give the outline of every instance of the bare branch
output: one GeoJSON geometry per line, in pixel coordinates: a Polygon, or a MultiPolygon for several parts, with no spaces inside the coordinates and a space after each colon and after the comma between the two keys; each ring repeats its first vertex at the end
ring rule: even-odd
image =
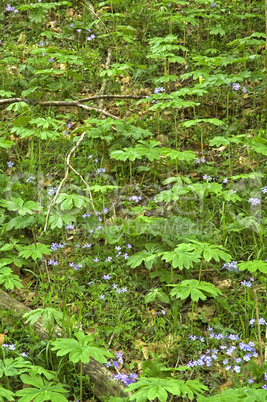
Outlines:
{"type": "Polygon", "coordinates": [[[93,209],[95,212],[95,210],[90,189],[88,185],[81,176],[70,164],[70,160],[71,156],[76,150],[84,138],[86,132],[83,132],[81,136],[75,145],[70,151],[66,158],[66,164],[65,175],[61,182],[60,183],[55,195],[49,205],[46,217],[45,224],[43,232],[47,231],[48,222],[52,207],[55,203],[58,197],[60,192],[63,185],[66,181],[68,177],[69,173],[69,168],[71,168],[82,180],[86,185],[87,189],[89,188],[89,194],[93,209]]]}
{"type": "Polygon", "coordinates": [[[78,103],[77,102],[76,106],[81,108],[85,110],[91,111],[93,110],[104,115],[108,117],[110,117],[116,120],[120,120],[120,118],[116,116],[111,114],[112,113],[107,112],[102,109],[98,109],[98,108],[91,107],[78,103]]]}

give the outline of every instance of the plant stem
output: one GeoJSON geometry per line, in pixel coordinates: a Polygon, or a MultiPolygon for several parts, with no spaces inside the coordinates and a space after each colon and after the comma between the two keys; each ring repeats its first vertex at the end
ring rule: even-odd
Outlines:
{"type": "Polygon", "coordinates": [[[262,369],[264,369],[263,351],[262,350],[261,334],[260,331],[259,316],[258,305],[258,301],[256,291],[254,287],[254,295],[255,303],[256,319],[257,325],[258,337],[259,347],[260,357],[260,361],[262,369]]]}
{"type": "Polygon", "coordinates": [[[82,391],[83,379],[82,381],[83,369],[83,365],[81,361],[80,366],[80,401],[82,402],[83,399],[82,398],[83,392],[82,391]]]}

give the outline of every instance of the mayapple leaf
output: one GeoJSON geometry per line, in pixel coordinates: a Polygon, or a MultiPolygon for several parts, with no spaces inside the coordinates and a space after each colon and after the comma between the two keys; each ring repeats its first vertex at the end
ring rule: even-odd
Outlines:
{"type": "Polygon", "coordinates": [[[203,282],[193,279],[189,280],[185,280],[177,284],[172,284],[166,285],[173,287],[170,293],[171,296],[175,296],[178,299],[184,300],[190,296],[192,301],[197,302],[201,299],[202,300],[206,300],[208,296],[215,298],[222,294],[220,290],[215,287],[212,283],[201,281],[203,282]]]}
{"type": "Polygon", "coordinates": [[[238,264],[238,269],[241,271],[247,270],[251,273],[253,273],[257,271],[259,271],[266,274],[267,272],[267,262],[262,260],[250,260],[252,261],[242,262],[238,264]]]}

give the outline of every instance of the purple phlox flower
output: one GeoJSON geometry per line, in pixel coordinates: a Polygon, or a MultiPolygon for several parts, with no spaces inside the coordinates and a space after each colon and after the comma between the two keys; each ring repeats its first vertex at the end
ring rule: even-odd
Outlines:
{"type": "Polygon", "coordinates": [[[235,334],[230,334],[228,338],[233,341],[237,340],[240,338],[235,334]]]}
{"type": "Polygon", "coordinates": [[[51,250],[54,251],[55,251],[59,248],[65,248],[63,247],[67,244],[63,242],[58,244],[56,243],[52,243],[51,246],[51,250]]]}
{"type": "Polygon", "coordinates": [[[75,264],[72,262],[68,264],[70,265],[69,266],[74,268],[75,270],[79,270],[79,268],[82,268],[82,264],[81,263],[75,264]]]}
{"type": "Polygon", "coordinates": [[[53,195],[56,193],[57,189],[56,187],[53,187],[48,190],[48,194],[52,196],[53,195]]]}
{"type": "Polygon", "coordinates": [[[254,380],[253,379],[249,379],[247,380],[248,384],[250,384],[254,383],[254,380]]]}
{"type": "Polygon", "coordinates": [[[16,344],[9,344],[11,345],[7,344],[2,344],[2,347],[8,350],[12,350],[12,351],[16,350],[16,344]]]}
{"type": "Polygon", "coordinates": [[[81,247],[83,248],[90,248],[91,246],[91,244],[86,243],[86,244],[81,247]]]}
{"type": "Polygon", "coordinates": [[[267,325],[267,323],[264,318],[259,318],[259,324],[262,325],[267,325]]]}
{"type": "Polygon", "coordinates": [[[102,222],[102,219],[99,215],[98,220],[100,222],[102,222]]]}
{"type": "Polygon", "coordinates": [[[267,193],[267,186],[261,188],[262,192],[263,193],[267,193]]]}
{"type": "Polygon", "coordinates": [[[131,201],[135,201],[137,203],[142,200],[141,196],[132,196],[131,198],[130,196],[128,200],[131,201]]]}
{"type": "Polygon", "coordinates": [[[256,205],[261,204],[261,200],[260,199],[251,197],[252,198],[249,198],[248,202],[252,204],[250,205],[256,205]]]}
{"type": "Polygon", "coordinates": [[[229,263],[225,263],[222,268],[224,269],[228,269],[226,270],[231,271],[238,272],[237,263],[236,261],[233,261],[229,263]]]}
{"type": "Polygon", "coordinates": [[[216,3],[212,3],[211,6],[212,8],[216,7],[216,3]]]}
{"type": "Polygon", "coordinates": [[[69,225],[66,225],[65,228],[67,230],[71,230],[75,229],[75,225],[73,224],[69,225]]]}
{"type": "Polygon", "coordinates": [[[107,367],[107,368],[112,366],[112,362],[111,361],[107,361],[107,364],[106,362],[105,367],[107,367]]]}
{"type": "Polygon", "coordinates": [[[106,214],[108,213],[108,208],[103,208],[103,213],[106,214]]]}
{"type": "Polygon", "coordinates": [[[45,56],[47,54],[44,52],[42,52],[42,56],[45,56]]]}
{"type": "Polygon", "coordinates": [[[14,164],[12,161],[8,161],[10,162],[7,162],[7,166],[10,168],[11,168],[15,165],[14,164]]]}
{"type": "Polygon", "coordinates": [[[58,265],[58,261],[54,260],[50,260],[46,263],[49,265],[57,266],[58,265]]]}
{"type": "Polygon", "coordinates": [[[217,340],[220,340],[225,338],[225,336],[223,334],[219,333],[217,334],[213,337],[217,340]]]}
{"type": "Polygon", "coordinates": [[[103,226],[99,225],[98,226],[97,225],[95,229],[98,230],[102,229],[102,227],[103,226]]]}
{"type": "Polygon", "coordinates": [[[154,93],[157,94],[161,92],[165,92],[165,89],[163,87],[159,87],[154,89],[154,93]]]}
{"type": "Polygon", "coordinates": [[[227,346],[225,345],[221,345],[218,347],[222,350],[228,349],[227,348],[227,346]]]}
{"type": "Polygon", "coordinates": [[[98,161],[98,159],[96,157],[94,161],[95,161],[96,164],[98,161]]]}
{"type": "Polygon", "coordinates": [[[240,358],[236,358],[235,361],[237,363],[241,363],[242,359],[240,358]]]}
{"type": "Polygon", "coordinates": [[[267,373],[264,373],[264,380],[267,381],[267,373]]]}
{"type": "Polygon", "coordinates": [[[199,164],[200,162],[200,158],[197,158],[195,161],[196,164],[199,164]]]}
{"type": "Polygon", "coordinates": [[[93,158],[92,157],[92,155],[90,155],[86,158],[89,159],[93,158]]]}
{"type": "Polygon", "coordinates": [[[232,355],[232,354],[236,348],[235,346],[231,346],[226,350],[226,354],[228,355],[232,355]]]}
{"type": "Polygon", "coordinates": [[[94,231],[94,229],[89,230],[90,233],[92,234],[94,231]]]}
{"type": "Polygon", "coordinates": [[[240,87],[240,84],[238,83],[233,83],[232,85],[232,89],[236,91],[238,91],[240,87]]]}
{"type": "Polygon", "coordinates": [[[131,244],[127,244],[127,248],[132,248],[132,245],[131,244]]]}
{"type": "Polygon", "coordinates": [[[105,259],[106,262],[110,262],[112,260],[112,256],[111,258],[110,256],[105,259]]]}
{"type": "Polygon", "coordinates": [[[206,174],[204,175],[203,176],[203,180],[205,180],[212,181],[212,177],[206,174]]]}
{"type": "Polygon", "coordinates": [[[101,299],[105,299],[105,295],[103,294],[102,294],[98,297],[101,299]]]}
{"type": "Polygon", "coordinates": [[[118,285],[117,284],[113,284],[113,286],[112,286],[114,290],[117,290],[118,289],[118,285]]]}
{"type": "Polygon", "coordinates": [[[115,250],[119,251],[120,249],[121,251],[121,247],[119,246],[115,246],[115,250]]]}
{"type": "Polygon", "coordinates": [[[245,342],[240,342],[239,345],[238,345],[240,349],[244,351],[253,352],[255,351],[255,347],[254,342],[251,341],[247,344],[243,343],[245,342]]]}
{"type": "Polygon", "coordinates": [[[125,287],[120,288],[122,289],[118,288],[117,287],[116,293],[120,294],[125,293],[127,292],[127,288],[125,287]]]}
{"type": "Polygon", "coordinates": [[[161,314],[164,315],[166,315],[166,310],[161,310],[161,314]]]}
{"type": "Polygon", "coordinates": [[[264,384],[262,387],[262,389],[267,390],[267,384],[264,384]]]}
{"type": "Polygon", "coordinates": [[[241,369],[240,366],[235,365],[233,368],[233,369],[236,373],[240,373],[241,369]]]}
{"type": "Polygon", "coordinates": [[[22,352],[21,355],[23,357],[28,357],[28,355],[24,352],[22,352]]]}
{"type": "Polygon", "coordinates": [[[70,23],[70,27],[73,27],[75,25],[71,24],[70,23]]]}
{"type": "Polygon", "coordinates": [[[35,177],[31,176],[30,176],[26,179],[26,183],[33,183],[35,179],[35,177]]]}
{"type": "Polygon", "coordinates": [[[86,213],[82,215],[82,218],[90,217],[92,215],[90,213],[86,213]]]}
{"type": "Polygon", "coordinates": [[[228,178],[224,178],[223,181],[224,184],[228,183],[228,178]]]}
{"type": "Polygon", "coordinates": [[[100,213],[97,211],[95,211],[95,216],[98,216],[100,213]]]}
{"type": "Polygon", "coordinates": [[[80,248],[80,244],[76,244],[75,248],[76,246],[76,248],[80,248]]]}
{"type": "Polygon", "coordinates": [[[64,134],[67,135],[69,134],[69,131],[65,131],[64,134]]]}
{"type": "Polygon", "coordinates": [[[203,157],[199,160],[203,163],[207,162],[205,161],[207,160],[203,157]]]}
{"type": "Polygon", "coordinates": [[[244,94],[247,93],[247,90],[245,86],[243,86],[242,89],[242,91],[244,94]]]}
{"type": "Polygon", "coordinates": [[[97,258],[93,259],[94,262],[98,262],[100,260],[96,257],[97,258]]]}
{"type": "Polygon", "coordinates": [[[126,253],[124,253],[123,256],[126,260],[127,259],[129,258],[129,255],[126,253]]]}
{"type": "Polygon", "coordinates": [[[116,257],[118,257],[122,254],[120,250],[116,255],[116,257]]]}
{"type": "Polygon", "coordinates": [[[225,370],[228,371],[231,369],[231,365],[229,365],[225,367],[225,370]]]}
{"type": "Polygon", "coordinates": [[[67,123],[68,128],[71,128],[72,126],[73,125],[69,122],[70,123],[67,123]]]}
{"type": "Polygon", "coordinates": [[[89,285],[90,285],[94,282],[92,281],[91,281],[86,284],[89,285]]]}
{"type": "Polygon", "coordinates": [[[191,335],[187,338],[193,341],[195,341],[199,338],[198,337],[194,335],[191,335]]]}
{"type": "Polygon", "coordinates": [[[253,283],[249,281],[245,281],[245,280],[241,282],[241,285],[246,286],[250,288],[251,288],[253,284],[251,284],[253,283]]]}
{"type": "Polygon", "coordinates": [[[79,29],[75,30],[79,33],[81,32],[81,29],[79,29]]]}
{"type": "Polygon", "coordinates": [[[116,356],[118,359],[118,360],[123,357],[123,352],[119,351],[120,352],[116,352],[116,356]]]}
{"type": "Polygon", "coordinates": [[[251,358],[252,357],[250,353],[248,353],[243,356],[243,360],[248,362],[251,358]]]}
{"type": "Polygon", "coordinates": [[[104,274],[102,278],[106,280],[110,280],[111,278],[112,277],[108,274],[105,275],[104,274]]]}
{"type": "Polygon", "coordinates": [[[229,358],[228,360],[227,358],[223,360],[223,364],[226,365],[229,363],[229,358]]]}

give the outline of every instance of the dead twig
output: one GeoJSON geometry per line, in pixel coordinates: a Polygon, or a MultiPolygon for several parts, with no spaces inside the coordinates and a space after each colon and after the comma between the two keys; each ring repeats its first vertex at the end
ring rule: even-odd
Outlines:
{"type": "Polygon", "coordinates": [[[46,217],[45,224],[43,232],[47,231],[48,222],[51,211],[51,210],[57,199],[63,185],[66,181],[68,177],[70,168],[79,176],[86,185],[87,189],[89,189],[89,194],[92,205],[93,210],[95,211],[95,210],[91,193],[89,185],[88,185],[82,177],[70,164],[70,159],[72,155],[76,150],[82,141],[86,133],[87,132],[83,132],[81,136],[75,145],[70,151],[66,158],[66,164],[65,175],[63,179],[61,181],[54,197],[50,203],[48,209],[46,217]]]}

